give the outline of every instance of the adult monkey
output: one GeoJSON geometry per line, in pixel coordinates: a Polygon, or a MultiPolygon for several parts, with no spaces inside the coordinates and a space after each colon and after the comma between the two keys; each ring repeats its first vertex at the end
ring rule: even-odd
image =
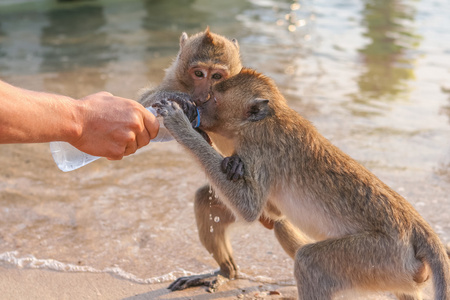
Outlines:
{"type": "MultiPolygon", "coordinates": [[[[144,92],[139,101],[147,107],[162,99],[170,99],[179,103],[190,117],[191,122],[196,123],[197,111],[191,103],[191,97],[199,105],[207,99],[212,85],[239,73],[242,68],[239,53],[239,47],[236,40],[229,40],[222,36],[210,32],[208,28],[203,32],[189,37],[184,32],[180,38],[180,49],[175,60],[167,70],[162,83],[154,89],[144,92]]],[[[202,243],[220,266],[219,274],[227,278],[232,278],[236,276],[237,268],[234,261],[227,231],[229,227],[235,220],[234,216],[222,202],[214,197],[210,200],[209,187],[208,185],[199,189],[196,194],[194,208],[200,239],[202,243]],[[210,231],[210,214],[220,217],[220,222],[214,224],[214,235],[210,231]]],[[[281,220],[274,223],[271,219],[261,218],[263,225],[269,228],[274,228],[275,233],[282,246],[292,258],[298,247],[299,234],[289,222],[281,220]]],[[[171,284],[169,288],[173,290],[178,290],[197,285],[208,285],[213,290],[219,283],[216,279],[217,273],[212,275],[204,275],[183,277],[171,284]]],[[[220,135],[208,132],[213,143],[220,152],[226,156],[234,152],[233,142],[220,135]]],[[[230,179],[237,179],[242,171],[240,159],[228,158],[225,162],[232,164],[235,168],[229,171],[230,179]]],[[[209,143],[211,142],[207,134],[201,130],[197,130],[209,143]]]]}
{"type": "Polygon", "coordinates": [[[222,201],[238,216],[249,222],[257,221],[263,213],[273,220],[288,219],[316,241],[303,240],[295,256],[295,271],[299,300],[331,300],[339,292],[350,289],[361,289],[373,291],[392,291],[401,300],[420,300],[423,284],[432,276],[436,300],[450,300],[450,262],[443,244],[430,226],[408,202],[365,168],[333,145],[318,132],[311,123],[290,108],[272,80],[252,70],[244,69],[238,74],[214,86],[211,92],[211,99],[199,107],[202,119],[200,128],[218,133],[234,141],[236,153],[246,165],[243,179],[232,182],[226,178],[227,165],[223,166],[223,156],[206,143],[191,127],[177,104],[163,101],[155,106],[164,118],[165,126],[179,143],[192,154],[204,169],[209,179],[221,196],[222,201]]]}

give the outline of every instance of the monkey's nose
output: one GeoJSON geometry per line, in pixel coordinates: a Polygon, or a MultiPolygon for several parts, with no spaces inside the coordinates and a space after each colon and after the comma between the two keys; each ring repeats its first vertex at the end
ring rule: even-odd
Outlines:
{"type": "Polygon", "coordinates": [[[206,96],[197,98],[194,102],[195,102],[197,106],[199,106],[207,102],[211,99],[211,95],[209,92],[206,96]]]}
{"type": "Polygon", "coordinates": [[[209,93],[205,95],[201,95],[195,98],[194,101],[197,106],[199,106],[207,102],[211,99],[211,94],[209,93]]]}

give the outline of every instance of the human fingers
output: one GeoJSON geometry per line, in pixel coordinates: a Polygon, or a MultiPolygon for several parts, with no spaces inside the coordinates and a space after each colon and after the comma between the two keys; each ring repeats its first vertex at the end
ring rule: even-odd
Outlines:
{"type": "Polygon", "coordinates": [[[109,160],[121,160],[124,156],[125,150],[126,152],[126,146],[125,149],[122,145],[122,147],[117,147],[121,149],[117,151],[114,151],[114,153],[107,156],[105,157],[109,160]]]}
{"type": "Polygon", "coordinates": [[[145,128],[148,134],[149,140],[146,142],[145,138],[141,141],[139,141],[139,145],[140,147],[147,145],[150,140],[155,138],[158,134],[160,125],[159,122],[154,115],[145,109],[144,108],[143,116],[143,120],[145,128]],[[142,142],[142,146],[141,145],[142,142]]]}
{"type": "Polygon", "coordinates": [[[124,152],[123,156],[127,156],[131,154],[133,154],[137,151],[138,147],[137,139],[133,139],[135,140],[129,142],[126,147],[124,152]]]}
{"type": "Polygon", "coordinates": [[[136,141],[137,149],[147,145],[150,141],[150,135],[147,129],[147,128],[144,127],[142,131],[139,132],[136,136],[136,141]]]}

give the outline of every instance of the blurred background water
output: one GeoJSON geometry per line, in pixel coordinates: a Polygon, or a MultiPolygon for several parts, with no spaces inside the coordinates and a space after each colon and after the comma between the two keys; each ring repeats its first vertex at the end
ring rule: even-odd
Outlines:
{"type": "MultiPolygon", "coordinates": [[[[178,40],[183,31],[192,34],[203,30],[209,25],[212,31],[239,40],[244,66],[252,67],[274,78],[292,107],[312,121],[325,136],[368,168],[412,203],[446,243],[450,243],[450,32],[447,27],[450,4],[447,0],[370,0],[302,1],[248,0],[212,1],[200,0],[152,1],[147,0],[73,1],[61,2],[41,0],[29,1],[0,0],[0,78],[19,87],[63,94],[78,98],[101,90],[136,99],[139,89],[159,83],[178,50],[178,40]]],[[[207,181],[202,172],[175,142],[149,145],[137,154],[116,163],[102,159],[76,171],[64,174],[54,164],[47,144],[17,145],[0,145],[0,260],[7,264],[46,268],[50,258],[65,264],[67,270],[76,267],[99,270],[114,268],[132,274],[137,281],[169,274],[178,275],[184,270],[195,273],[217,269],[216,264],[198,240],[193,212],[193,196],[196,189],[207,181]]],[[[242,272],[251,276],[265,276],[276,281],[285,280],[293,282],[291,259],[284,253],[271,232],[256,224],[237,227],[232,234],[232,244],[242,272]]]]}

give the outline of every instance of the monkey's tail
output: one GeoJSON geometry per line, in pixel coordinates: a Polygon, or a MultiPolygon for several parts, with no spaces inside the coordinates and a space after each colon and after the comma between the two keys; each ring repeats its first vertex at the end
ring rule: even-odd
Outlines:
{"type": "Polygon", "coordinates": [[[413,236],[415,243],[414,243],[416,250],[416,256],[418,259],[422,259],[428,263],[432,272],[435,295],[435,300],[450,300],[450,261],[447,252],[445,248],[435,234],[425,228],[419,227],[414,231],[413,236]]]}

